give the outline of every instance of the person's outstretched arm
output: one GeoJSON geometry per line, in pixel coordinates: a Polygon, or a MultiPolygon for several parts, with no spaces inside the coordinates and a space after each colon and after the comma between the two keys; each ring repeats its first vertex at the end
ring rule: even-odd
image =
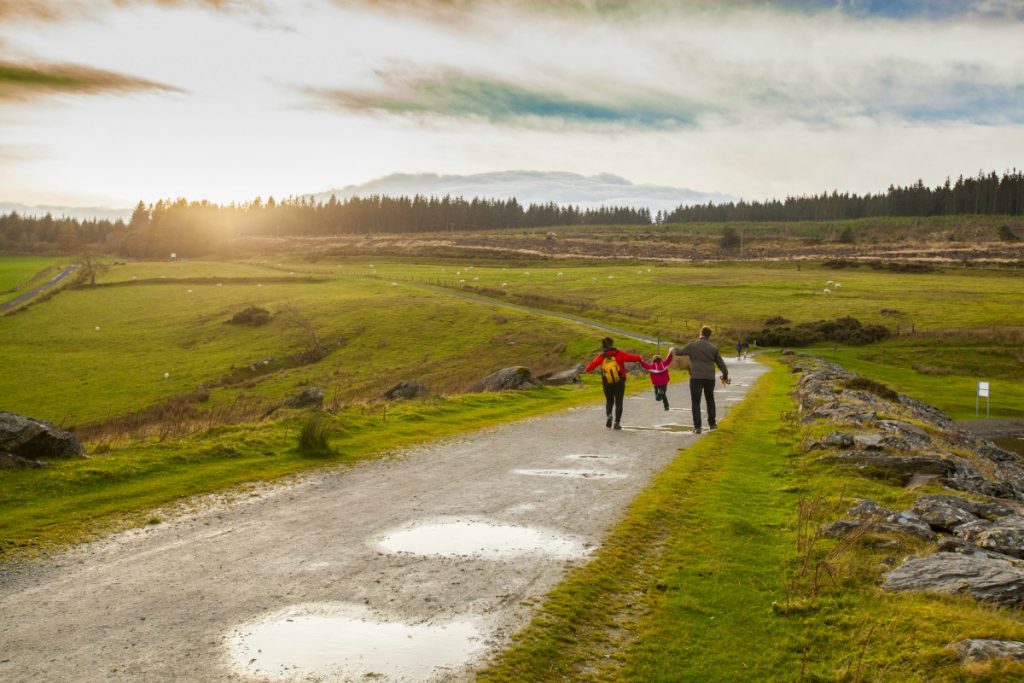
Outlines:
{"type": "Polygon", "coordinates": [[[596,368],[602,362],[604,355],[603,353],[599,353],[586,367],[583,372],[589,372],[596,368]]]}
{"type": "Polygon", "coordinates": [[[722,372],[722,378],[727,379],[729,375],[728,369],[720,353],[721,352],[716,351],[715,358],[715,362],[716,364],[722,372]]]}

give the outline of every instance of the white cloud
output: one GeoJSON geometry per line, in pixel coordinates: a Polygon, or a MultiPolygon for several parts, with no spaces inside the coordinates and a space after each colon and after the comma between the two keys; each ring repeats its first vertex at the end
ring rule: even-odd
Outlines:
{"type": "Polygon", "coordinates": [[[44,103],[0,105],[0,148],[34,150],[37,157],[0,157],[0,199],[53,204],[71,196],[124,205],[171,195],[225,200],[315,192],[401,171],[464,175],[520,168],[591,175],[609,172],[643,183],[756,198],[836,188],[864,192],[908,182],[1019,164],[1013,152],[1024,147],[1024,23],[977,19],[977,12],[1010,17],[1011,2],[948,18],[890,19],[837,12],[797,13],[754,7],[725,11],[718,2],[630,15],[526,10],[523,3],[469,3],[457,22],[437,23],[430,14],[333,5],[325,0],[264,1],[262,13],[230,13],[138,3],[85,20],[41,25],[0,25],[0,57],[19,56],[108,70],[175,86],[185,93],[63,98],[44,103]],[[442,87],[445,74],[519,98],[511,116],[436,96],[414,113],[387,115],[335,108],[302,94],[302,88],[383,93],[411,73],[421,88],[442,87]],[[668,127],[638,112],[669,113],[679,121],[668,127]]]}

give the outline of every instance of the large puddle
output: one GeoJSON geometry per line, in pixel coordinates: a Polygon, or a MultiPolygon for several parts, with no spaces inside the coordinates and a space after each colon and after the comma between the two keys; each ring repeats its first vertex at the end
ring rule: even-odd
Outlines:
{"type": "Polygon", "coordinates": [[[378,545],[389,552],[408,553],[430,556],[466,556],[499,559],[535,554],[561,559],[568,559],[582,556],[587,552],[581,539],[541,528],[512,525],[483,520],[440,520],[420,523],[389,532],[378,541],[378,545]]]}
{"type": "Polygon", "coordinates": [[[512,472],[521,475],[531,476],[550,477],[592,479],[614,479],[625,478],[625,474],[601,470],[579,469],[517,469],[512,472]]]}
{"type": "Polygon", "coordinates": [[[279,681],[425,681],[438,680],[469,661],[484,649],[484,637],[472,620],[462,619],[433,624],[382,620],[373,616],[367,609],[354,605],[298,605],[285,612],[241,626],[230,638],[230,653],[235,669],[247,675],[279,681]]]}

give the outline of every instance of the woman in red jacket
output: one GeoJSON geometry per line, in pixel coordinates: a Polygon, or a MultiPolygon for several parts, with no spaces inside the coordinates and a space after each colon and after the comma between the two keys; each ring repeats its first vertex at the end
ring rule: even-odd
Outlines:
{"type": "Polygon", "coordinates": [[[606,399],[606,427],[611,428],[613,424],[613,407],[614,409],[614,429],[619,430],[623,408],[626,378],[625,362],[642,362],[640,356],[615,349],[612,338],[606,337],[602,339],[602,350],[590,363],[585,369],[586,373],[600,366],[601,370],[603,387],[606,399]]]}

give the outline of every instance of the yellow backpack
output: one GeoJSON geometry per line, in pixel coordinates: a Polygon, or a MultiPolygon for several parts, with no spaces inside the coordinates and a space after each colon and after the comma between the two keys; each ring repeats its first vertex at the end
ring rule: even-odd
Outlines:
{"type": "Polygon", "coordinates": [[[607,384],[615,384],[619,382],[623,379],[622,372],[614,355],[612,356],[606,356],[601,365],[601,371],[603,382],[607,384]]]}

